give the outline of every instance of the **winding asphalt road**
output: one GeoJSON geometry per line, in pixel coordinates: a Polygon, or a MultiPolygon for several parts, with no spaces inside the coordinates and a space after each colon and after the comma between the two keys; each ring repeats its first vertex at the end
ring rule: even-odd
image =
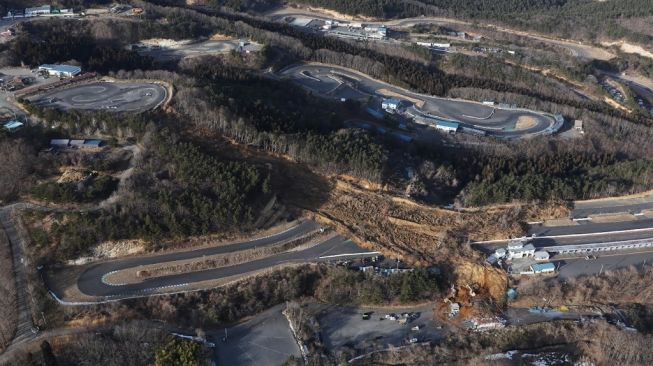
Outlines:
{"type": "MultiPolygon", "coordinates": [[[[119,285],[109,285],[103,280],[105,276],[114,272],[140,266],[184,260],[268,246],[276,244],[314,232],[319,229],[318,224],[312,221],[304,221],[288,230],[266,237],[229,245],[158,255],[137,257],[115,260],[92,265],[79,276],[77,283],[79,290],[86,295],[98,297],[98,301],[145,296],[164,289],[179,288],[193,283],[241,275],[285,264],[321,261],[337,258],[342,259],[374,255],[375,253],[360,248],[350,241],[340,236],[336,236],[314,246],[301,250],[288,251],[260,259],[235,265],[213,269],[165,276],[146,279],[139,283],[119,285]]],[[[46,276],[45,281],[50,289],[49,280],[46,276]]],[[[61,295],[55,294],[61,300],[61,295]]]]}
{"type": "Polygon", "coordinates": [[[424,105],[420,107],[413,105],[408,108],[408,112],[415,115],[459,122],[461,126],[482,130],[489,135],[505,138],[517,138],[549,133],[553,133],[556,122],[553,116],[543,113],[518,109],[499,108],[476,102],[435,97],[427,95],[415,93],[372,78],[366,75],[333,65],[304,64],[291,67],[281,71],[280,76],[287,78],[307,89],[324,96],[339,99],[343,98],[350,99],[363,100],[371,96],[385,98],[378,90],[383,89],[402,96],[407,100],[416,99],[424,101],[424,105]],[[516,123],[522,118],[527,118],[533,121],[533,125],[522,129],[516,129],[516,123]]]}

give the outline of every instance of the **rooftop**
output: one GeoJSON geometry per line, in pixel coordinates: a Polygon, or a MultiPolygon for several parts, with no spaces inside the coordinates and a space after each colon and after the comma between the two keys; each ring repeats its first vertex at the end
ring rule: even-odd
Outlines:
{"type": "Polygon", "coordinates": [[[44,64],[40,66],[39,65],[39,69],[52,70],[59,72],[70,73],[77,73],[81,72],[81,68],[77,66],[61,64],[44,64]]]}
{"type": "Polygon", "coordinates": [[[531,267],[534,272],[538,272],[546,270],[555,270],[555,266],[554,263],[548,262],[546,263],[540,263],[532,264],[531,267]]]}
{"type": "Polygon", "coordinates": [[[459,123],[456,122],[446,121],[441,120],[437,122],[437,126],[442,127],[453,128],[457,129],[459,127],[459,123]]]}
{"type": "Polygon", "coordinates": [[[20,122],[15,120],[13,120],[4,124],[4,128],[8,129],[9,130],[13,130],[19,128],[23,126],[23,123],[20,122]]]}

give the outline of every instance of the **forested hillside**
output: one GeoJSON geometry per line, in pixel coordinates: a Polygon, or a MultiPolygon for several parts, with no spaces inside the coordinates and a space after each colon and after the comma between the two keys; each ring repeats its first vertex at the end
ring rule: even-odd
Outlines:
{"type": "MultiPolygon", "coordinates": [[[[502,23],[511,26],[569,37],[590,39],[594,40],[598,36],[617,38],[624,37],[637,42],[650,42],[651,38],[650,33],[653,29],[649,22],[647,29],[632,29],[626,20],[631,18],[644,20],[653,14],[653,2],[646,0],[605,1],[585,0],[400,0],[297,0],[296,3],[332,9],[345,14],[369,16],[380,18],[402,18],[426,15],[443,16],[486,21],[492,23],[502,23]]],[[[233,0],[212,0],[214,5],[228,6],[238,10],[251,10],[250,2],[233,0]]],[[[282,4],[277,0],[269,0],[269,4],[282,4]]]]}

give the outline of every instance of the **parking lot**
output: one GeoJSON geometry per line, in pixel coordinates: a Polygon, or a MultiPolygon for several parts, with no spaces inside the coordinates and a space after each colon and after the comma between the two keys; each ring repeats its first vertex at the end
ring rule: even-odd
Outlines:
{"type": "Polygon", "coordinates": [[[225,334],[224,329],[210,334],[216,344],[216,352],[215,356],[217,365],[243,366],[247,365],[268,366],[278,366],[286,362],[291,355],[297,358],[301,358],[299,347],[294,339],[287,320],[282,313],[283,305],[278,305],[260,314],[248,321],[227,329],[226,340],[222,341],[225,334]]]}
{"type": "Polygon", "coordinates": [[[233,51],[241,51],[247,53],[260,51],[262,47],[260,44],[244,40],[233,39],[235,40],[210,40],[197,42],[193,41],[185,42],[181,41],[171,45],[147,44],[142,43],[131,46],[142,55],[149,56],[158,61],[167,61],[191,57],[220,54],[227,53],[233,51]]]}
{"type": "Polygon", "coordinates": [[[433,319],[433,311],[431,306],[427,306],[416,309],[404,310],[388,310],[360,308],[349,308],[334,306],[322,306],[318,314],[317,318],[322,330],[321,335],[326,346],[331,350],[343,347],[349,347],[361,350],[384,348],[391,346],[398,346],[416,342],[434,341],[442,337],[443,331],[433,319]],[[409,317],[413,315],[404,325],[398,319],[409,317]],[[369,315],[369,319],[365,319],[367,314],[369,315]],[[397,318],[393,320],[392,314],[397,318]]]}
{"type": "Polygon", "coordinates": [[[649,250],[638,251],[634,250],[607,254],[600,254],[585,260],[586,257],[565,259],[561,257],[554,259],[557,266],[559,266],[558,275],[561,278],[572,278],[582,276],[586,276],[597,275],[609,271],[623,269],[631,266],[639,268],[645,265],[649,265],[653,264],[653,251],[649,250]]]}
{"type": "Polygon", "coordinates": [[[0,69],[0,108],[5,108],[10,110],[18,116],[22,115],[23,113],[14,103],[14,92],[27,87],[41,86],[53,83],[60,80],[57,78],[44,78],[32,72],[29,68],[13,67],[9,67],[0,69]]]}

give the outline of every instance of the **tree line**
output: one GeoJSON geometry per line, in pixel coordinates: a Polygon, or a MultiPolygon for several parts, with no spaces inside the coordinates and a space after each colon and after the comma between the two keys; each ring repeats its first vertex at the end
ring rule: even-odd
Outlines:
{"type": "Polygon", "coordinates": [[[258,167],[242,162],[222,161],[204,152],[192,142],[182,140],[175,134],[164,131],[155,133],[149,142],[143,164],[126,184],[125,191],[120,193],[124,199],[110,209],[85,213],[74,213],[67,215],[65,220],[54,224],[48,235],[56,244],[55,259],[60,260],[75,258],[85,253],[92,246],[106,240],[141,238],[152,240],[203,235],[237,229],[242,231],[252,224],[265,196],[270,193],[267,175],[258,167]]]}

